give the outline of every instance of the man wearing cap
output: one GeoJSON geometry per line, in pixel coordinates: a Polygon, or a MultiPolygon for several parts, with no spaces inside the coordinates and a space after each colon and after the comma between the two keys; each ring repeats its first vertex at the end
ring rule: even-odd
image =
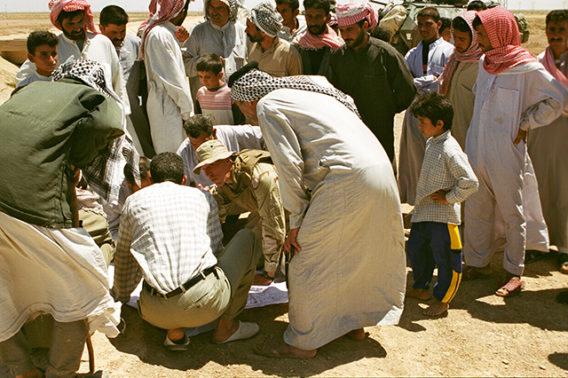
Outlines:
{"type": "Polygon", "coordinates": [[[343,45],[343,41],[338,37],[336,33],[328,24],[331,18],[330,8],[331,8],[330,0],[305,0],[303,4],[305,9],[305,16],[307,28],[303,33],[299,33],[293,40],[293,44],[298,50],[301,56],[302,62],[302,73],[308,75],[327,75],[329,72],[329,61],[331,52],[343,45]]]}
{"type": "Polygon", "coordinates": [[[368,31],[377,25],[377,13],[369,3],[348,3],[336,5],[336,12],[339,28],[345,44],[333,53],[331,57],[331,82],[339,89],[352,96],[365,124],[369,127],[382,144],[390,159],[394,162],[394,116],[408,107],[414,98],[416,91],[411,74],[402,55],[387,43],[370,36],[368,31]]]}
{"type": "Polygon", "coordinates": [[[193,103],[186,78],[182,53],[175,33],[186,17],[189,0],[153,0],[150,4],[150,12],[153,16],[145,23],[140,28],[143,32],[140,54],[144,59],[148,84],[148,92],[147,109],[153,146],[156,153],[169,152],[175,152],[185,138],[182,127],[184,120],[188,119],[193,111],[193,103]]]}
{"type": "Polygon", "coordinates": [[[196,151],[197,157],[200,163],[196,165],[193,171],[198,175],[202,168],[208,177],[216,186],[212,191],[219,206],[219,215],[222,220],[228,215],[236,215],[246,212],[250,212],[247,228],[253,229],[258,237],[262,242],[262,248],[264,259],[264,277],[255,277],[256,284],[269,284],[273,279],[279,263],[286,232],[285,215],[278,184],[278,176],[267,151],[257,150],[244,150],[239,153],[230,152],[220,141],[215,139],[204,142],[196,151]]]}
{"type": "Polygon", "coordinates": [[[211,118],[207,115],[197,114],[189,118],[184,124],[184,129],[187,137],[178,149],[177,154],[183,159],[184,163],[185,173],[188,178],[186,185],[207,187],[213,185],[212,181],[208,178],[202,169],[198,175],[192,171],[199,162],[195,150],[203,143],[209,140],[215,139],[219,139],[228,150],[234,152],[238,152],[245,149],[254,149],[267,150],[259,126],[243,125],[223,125],[213,126],[211,118]]]}
{"type": "Polygon", "coordinates": [[[251,43],[249,50],[248,61],[255,61],[259,63],[259,69],[278,77],[287,76],[298,75],[302,73],[302,63],[300,55],[296,49],[287,41],[282,39],[277,36],[282,27],[282,17],[270,3],[261,3],[251,10],[250,15],[246,21],[246,32],[251,43]]]}
{"type": "Polygon", "coordinates": [[[143,319],[155,326],[167,330],[163,345],[167,350],[182,351],[189,348],[189,339],[184,332],[184,327],[197,327],[220,319],[211,339],[216,343],[225,343],[252,337],[260,330],[256,323],[237,321],[236,317],[244,310],[260,252],[260,243],[251,230],[240,230],[223,250],[222,235],[216,202],[210,194],[205,191],[185,186],[183,160],[174,153],[162,153],[153,158],[150,166],[152,185],[137,191],[128,197],[123,210],[115,258],[115,278],[111,294],[125,304],[143,276],[144,280],[139,302],[140,313],[143,319]]]}
{"type": "Polygon", "coordinates": [[[204,54],[215,54],[223,58],[225,63],[224,74],[226,79],[245,64],[247,53],[247,40],[244,26],[237,22],[239,6],[239,0],[205,0],[204,7],[206,21],[194,27],[189,37],[182,45],[186,50],[184,58],[186,73],[190,80],[191,92],[193,99],[201,85],[196,68],[197,60],[204,54]]]}
{"type": "Polygon", "coordinates": [[[283,248],[293,255],[288,269],[289,297],[289,324],[282,339],[269,340],[255,352],[272,357],[292,357],[309,358],[315,356],[318,348],[343,335],[359,339],[366,338],[362,327],[397,323],[402,311],[406,273],[402,219],[397,187],[390,160],[376,138],[360,119],[352,99],[332,86],[323,76],[300,76],[275,78],[248,65],[230,79],[231,96],[247,117],[257,120],[278,172],[283,205],[290,214],[290,229],[283,248]]]}
{"type": "Polygon", "coordinates": [[[47,342],[48,354],[46,376],[74,376],[79,367],[84,344],[88,334],[98,329],[113,337],[117,336],[120,308],[109,295],[107,267],[101,251],[84,228],[79,225],[75,187],[80,175],[98,159],[108,159],[107,148],[123,134],[121,110],[114,99],[108,96],[102,66],[90,61],[76,61],[65,64],[54,72],[54,82],[35,82],[20,89],[0,107],[0,131],[4,145],[0,151],[0,312],[0,359],[17,376],[41,377],[45,375],[33,366],[29,353],[37,341],[47,342]],[[28,329],[30,318],[43,331],[42,325],[52,323],[53,327],[46,340],[37,328],[28,329]]]}

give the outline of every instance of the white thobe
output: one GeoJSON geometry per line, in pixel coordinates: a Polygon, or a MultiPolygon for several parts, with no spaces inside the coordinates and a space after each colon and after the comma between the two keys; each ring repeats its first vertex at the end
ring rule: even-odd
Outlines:
{"type": "Polygon", "coordinates": [[[215,54],[225,59],[224,68],[224,79],[226,83],[230,75],[239,69],[244,66],[247,52],[247,41],[245,29],[240,23],[230,21],[222,27],[216,26],[208,20],[194,27],[189,38],[184,42],[183,46],[186,50],[184,57],[186,73],[190,80],[191,92],[194,97],[197,91],[201,86],[196,69],[197,60],[204,54],[215,54]]]}
{"type": "MultiPolygon", "coordinates": [[[[401,200],[404,203],[414,204],[416,192],[416,187],[424,155],[426,140],[418,126],[418,120],[412,115],[410,111],[407,111],[403,122],[399,153],[399,164],[398,177],[401,200]]],[[[417,89],[417,95],[429,92],[439,90],[439,84],[438,79],[442,73],[445,65],[454,51],[454,46],[441,38],[429,45],[427,72],[423,73],[422,55],[423,41],[419,42],[418,46],[410,50],[405,57],[407,63],[414,77],[414,83],[417,89]]]]}
{"type": "MultiPolygon", "coordinates": [[[[567,146],[568,136],[568,118],[566,112],[548,126],[534,130],[530,130],[527,140],[527,145],[539,186],[539,191],[543,213],[549,231],[550,243],[557,246],[560,251],[568,254],[568,197],[567,193],[568,183],[568,150],[567,146]]],[[[559,69],[568,76],[568,52],[561,55],[559,69]]],[[[544,53],[538,56],[540,62],[544,57],[544,53]]]]}
{"type": "Polygon", "coordinates": [[[390,159],[374,135],[356,115],[333,97],[324,94],[292,89],[277,89],[261,99],[257,106],[259,123],[279,176],[279,183],[283,205],[290,213],[290,228],[300,227],[297,240],[302,249],[292,259],[289,266],[289,325],[284,334],[285,343],[307,350],[318,348],[354,329],[381,324],[396,324],[402,312],[406,277],[404,241],[399,198],[390,159]]]}
{"type": "Polygon", "coordinates": [[[473,93],[473,89],[477,76],[479,64],[477,62],[459,62],[452,76],[447,95],[452,104],[454,112],[451,129],[452,136],[457,140],[463,150],[465,150],[465,145],[466,135],[473,113],[475,97],[473,93]]]}
{"type": "Polygon", "coordinates": [[[62,64],[71,58],[75,60],[81,58],[93,60],[101,64],[104,67],[106,83],[112,83],[112,88],[116,94],[122,101],[125,108],[126,114],[130,114],[129,107],[129,103],[124,81],[122,75],[121,68],[115,48],[110,39],[103,35],[86,32],[86,37],[82,51],[80,50],[76,42],[67,38],[62,32],[58,37],[58,63],[62,64]]]}
{"type": "MultiPolygon", "coordinates": [[[[260,127],[248,125],[225,125],[223,126],[214,126],[216,133],[216,138],[220,140],[230,152],[239,152],[244,149],[257,149],[266,150],[260,127]]],[[[202,168],[199,175],[193,172],[194,167],[199,163],[196,153],[187,137],[176,152],[182,159],[184,163],[184,168],[187,179],[187,185],[201,185],[205,187],[213,185],[211,181],[206,175],[202,168]]]]}
{"type": "Polygon", "coordinates": [[[143,74],[143,62],[138,59],[141,42],[140,38],[132,34],[126,34],[125,38],[119,49],[116,49],[118,56],[130,104],[131,113],[127,125],[128,130],[132,137],[134,145],[138,153],[142,156],[153,157],[154,154],[148,121],[145,111],[140,100],[140,84],[143,74]]]}
{"type": "Polygon", "coordinates": [[[30,65],[26,67],[19,71],[16,75],[16,88],[22,87],[32,83],[36,81],[51,81],[51,76],[44,76],[38,73],[35,64],[30,62],[30,65]]]}
{"type": "Polygon", "coordinates": [[[184,65],[180,48],[174,33],[178,29],[170,22],[155,27],[146,35],[144,57],[148,86],[148,93],[147,110],[154,149],[157,154],[164,152],[175,152],[185,138],[183,127],[183,121],[188,119],[191,115],[193,110],[193,104],[185,74],[184,65]]]}
{"type": "Polygon", "coordinates": [[[88,318],[90,332],[99,330],[111,337],[116,337],[119,333],[116,327],[120,320],[120,303],[115,303],[110,296],[107,269],[103,255],[91,236],[82,228],[57,229],[37,226],[20,220],[0,211],[0,301],[2,308],[0,319],[0,342],[7,340],[17,333],[25,323],[39,313],[50,313],[57,322],[72,322],[88,318]]]}
{"type": "Polygon", "coordinates": [[[480,63],[478,76],[474,90],[476,96],[473,116],[466,138],[466,152],[479,182],[479,190],[465,201],[465,222],[467,229],[465,236],[464,255],[467,266],[482,267],[488,265],[494,251],[500,248],[498,241],[504,235],[506,239],[503,266],[509,272],[516,275],[522,275],[524,268],[525,249],[548,251],[548,235],[541,208],[537,184],[532,165],[524,142],[514,145],[514,141],[520,129],[533,129],[550,124],[561,115],[568,95],[568,91],[549,74],[540,63],[529,63],[520,65],[499,74],[490,74],[482,68],[483,58],[480,63]]]}

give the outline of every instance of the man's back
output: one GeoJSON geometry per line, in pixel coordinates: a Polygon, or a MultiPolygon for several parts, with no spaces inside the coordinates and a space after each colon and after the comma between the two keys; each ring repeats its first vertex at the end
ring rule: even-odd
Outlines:
{"type": "Polygon", "coordinates": [[[218,263],[215,255],[222,250],[222,234],[215,200],[205,191],[169,182],[154,184],[135,193],[127,199],[122,213],[117,250],[117,257],[123,249],[129,248],[132,254],[145,273],[144,279],[153,287],[165,293],[172,291],[203,270],[218,263]]]}

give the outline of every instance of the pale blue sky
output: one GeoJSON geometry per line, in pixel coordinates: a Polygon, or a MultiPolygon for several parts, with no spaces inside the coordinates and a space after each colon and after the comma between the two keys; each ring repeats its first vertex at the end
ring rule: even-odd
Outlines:
{"type": "MultiPolygon", "coordinates": [[[[50,0],[0,0],[0,12],[48,12],[47,4],[50,0]]],[[[513,10],[520,9],[553,9],[568,8],[568,0],[507,0],[508,4],[508,8],[513,10]]],[[[130,12],[146,12],[150,0],[91,0],[92,7],[94,11],[100,11],[104,6],[112,4],[121,6],[130,12]]],[[[203,2],[201,0],[197,0],[191,3],[190,11],[201,11],[203,2]]],[[[261,0],[247,0],[245,5],[253,4],[261,0]]]]}

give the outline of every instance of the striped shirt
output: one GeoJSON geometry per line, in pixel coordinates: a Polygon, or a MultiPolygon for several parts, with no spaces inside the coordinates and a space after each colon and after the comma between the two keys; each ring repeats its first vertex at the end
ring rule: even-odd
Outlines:
{"type": "Polygon", "coordinates": [[[230,88],[224,83],[221,87],[212,90],[208,89],[204,86],[197,91],[196,99],[202,114],[211,116],[214,125],[229,125],[234,124],[234,120],[232,110],[232,102],[230,96],[230,88]]]}
{"type": "Polygon", "coordinates": [[[113,297],[122,302],[128,301],[131,293],[138,284],[142,276],[147,283],[161,293],[165,294],[172,291],[205,269],[215,265],[217,261],[216,256],[222,252],[222,234],[216,202],[210,194],[202,190],[167,182],[152,185],[133,194],[126,201],[121,218],[118,241],[114,260],[115,268],[114,286],[112,290],[113,297]]]}
{"type": "Polygon", "coordinates": [[[467,157],[457,142],[451,135],[449,130],[442,134],[428,139],[416,191],[416,202],[412,218],[412,223],[424,222],[429,221],[459,225],[461,221],[460,203],[477,190],[478,181],[470,165],[467,157]],[[429,195],[439,190],[446,191],[447,204],[435,203],[429,195]]]}

